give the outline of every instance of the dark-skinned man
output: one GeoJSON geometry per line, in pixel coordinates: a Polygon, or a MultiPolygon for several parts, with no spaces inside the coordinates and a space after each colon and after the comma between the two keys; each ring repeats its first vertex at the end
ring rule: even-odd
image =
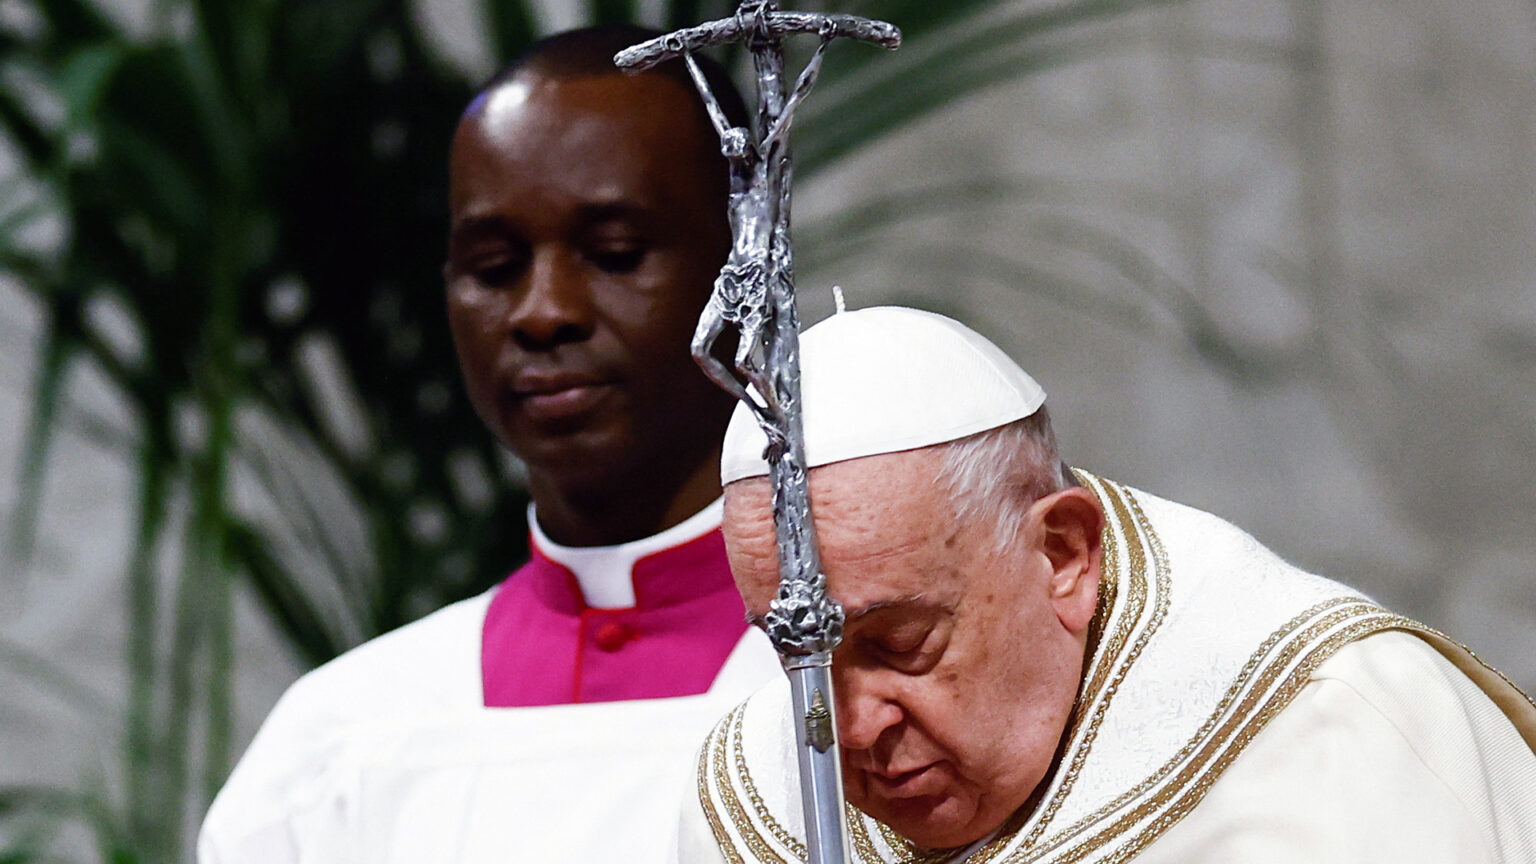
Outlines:
{"type": "MultiPolygon", "coordinates": [[[[209,812],[198,850],[204,863],[305,861],[664,860],[690,752],[715,715],[775,673],[777,663],[763,636],[747,627],[719,535],[718,447],[734,401],[707,380],[688,357],[689,338],[730,244],[725,216],[727,173],[713,129],[682,64],[629,78],[613,68],[612,54],[654,34],[635,28],[594,28],[547,38],[496,79],[466,108],[452,146],[447,308],[469,399],[490,431],[528,466],[532,560],[495,589],[368,643],[302,678],[281,700],[209,812]]],[[[710,68],[718,92],[735,93],[718,67],[710,68]]],[[[746,120],[739,98],[729,99],[736,123],[746,120]]]]}

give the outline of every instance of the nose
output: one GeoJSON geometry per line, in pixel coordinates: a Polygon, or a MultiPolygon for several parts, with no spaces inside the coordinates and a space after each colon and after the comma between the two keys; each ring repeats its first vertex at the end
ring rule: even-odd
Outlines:
{"type": "Polygon", "coordinates": [[[535,351],[550,350],[561,344],[584,341],[593,334],[594,313],[590,288],[580,263],[571,254],[559,249],[536,250],[527,272],[523,289],[509,314],[508,323],[512,338],[525,350],[535,351]]]}
{"type": "Polygon", "coordinates": [[[882,734],[902,721],[904,712],[894,695],[881,686],[878,674],[856,669],[839,671],[835,676],[839,746],[852,751],[868,750],[873,747],[882,734]]]}

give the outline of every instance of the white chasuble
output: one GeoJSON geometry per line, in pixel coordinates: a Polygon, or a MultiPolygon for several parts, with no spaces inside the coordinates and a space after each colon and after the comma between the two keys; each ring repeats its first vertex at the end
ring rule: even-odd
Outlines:
{"type": "MultiPolygon", "coordinates": [[[[1536,862],[1536,706],[1507,681],[1447,638],[1374,604],[1346,586],[1291,568],[1242,531],[1216,517],[1080,472],[1080,477],[1105,505],[1104,570],[1084,678],[1060,758],[1037,804],[967,850],[922,851],[850,806],[848,827],[858,862],[1185,862],[1536,862]]],[[[777,681],[724,717],[696,757],[695,800],[685,806],[679,841],[681,862],[794,862],[806,859],[787,687],[777,681]]]]}

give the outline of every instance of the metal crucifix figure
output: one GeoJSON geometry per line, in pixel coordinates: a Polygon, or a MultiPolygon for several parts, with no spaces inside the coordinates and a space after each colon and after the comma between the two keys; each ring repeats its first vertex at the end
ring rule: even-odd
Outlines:
{"type": "Polygon", "coordinates": [[[831,656],[842,636],[843,610],[826,592],[811,516],[800,408],[798,332],[789,229],[791,167],[788,134],[796,109],[815,84],[827,44],[835,38],[848,38],[896,49],[901,32],[891,24],[855,16],[780,11],[778,0],[743,0],[734,16],[670,33],[621,51],[614,60],[619,67],[637,72],[678,56],[685,61],[716,128],[731,171],[729,209],[733,245],[691,343],[693,356],[711,379],[750,406],[766,436],[780,568],[780,588],[767,616],[767,630],[791,681],[810,864],[839,864],[849,859],[831,675],[831,656]],[[692,51],[729,42],[743,42],[752,54],[758,98],[755,131],[731,125],[692,57],[692,51]],[[787,94],[782,40],[789,35],[818,33],[821,43],[787,94]],[[714,346],[728,324],[739,330],[733,369],[715,357],[714,346]]]}

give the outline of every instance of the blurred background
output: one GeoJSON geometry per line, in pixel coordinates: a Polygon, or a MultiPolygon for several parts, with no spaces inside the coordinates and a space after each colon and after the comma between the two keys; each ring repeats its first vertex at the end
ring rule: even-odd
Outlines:
{"type": "MultiPolygon", "coordinates": [[[[0,861],[186,861],[201,812],[283,688],[304,670],[365,639],[492,584],[522,560],[524,541],[519,465],[494,447],[463,400],[441,307],[446,147],[456,115],[480,80],[539,33],[604,19],[676,27],[727,14],[732,4],[705,0],[0,0],[0,861]]],[[[1528,691],[1536,684],[1536,5],[1526,0],[1059,0],[1054,2],[809,1],[798,5],[891,19],[908,39],[898,54],[838,44],[796,127],[798,278],[809,321],[829,313],[834,283],[855,307],[895,300],[958,315],[1008,348],[1049,390],[1066,457],[1076,465],[1228,517],[1298,564],[1348,582],[1468,644],[1528,691]]]]}

